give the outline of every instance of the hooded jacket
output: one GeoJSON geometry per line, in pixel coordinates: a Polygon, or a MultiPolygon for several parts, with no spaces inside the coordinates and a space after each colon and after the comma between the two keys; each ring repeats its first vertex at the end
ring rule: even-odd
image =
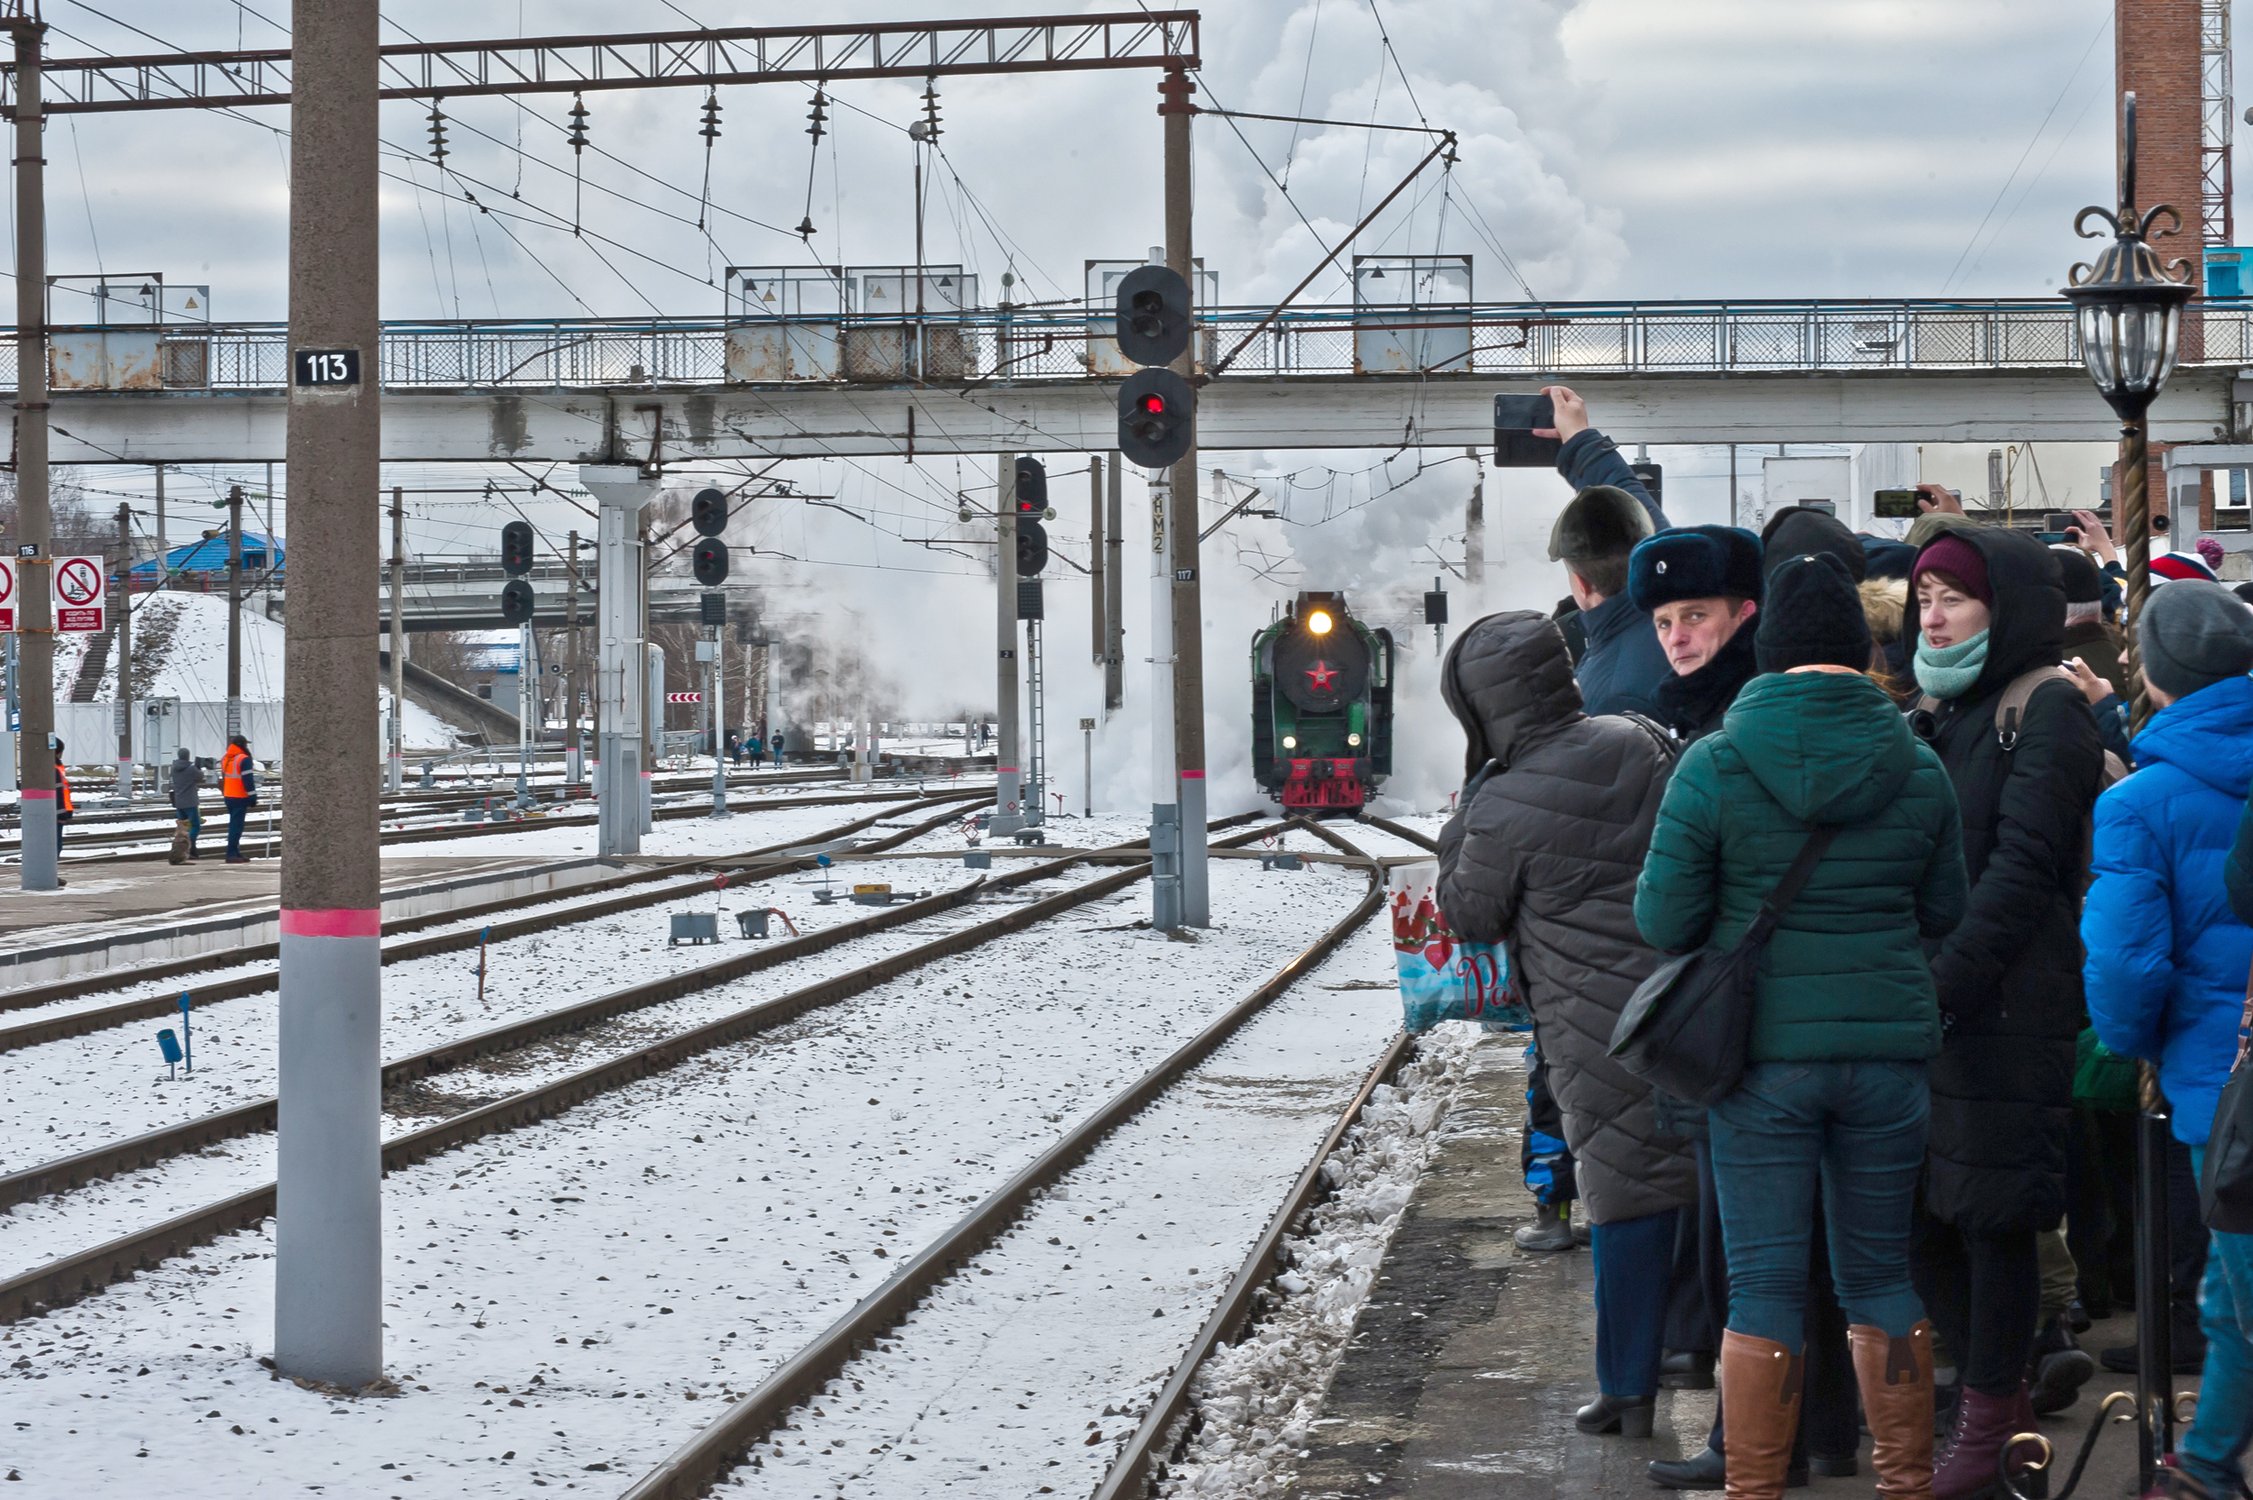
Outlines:
{"type": "Polygon", "coordinates": [[[1760,969],[1748,1059],[1754,1062],[1928,1059],[1940,1051],[1940,1015],[1922,941],[1946,935],[1963,916],[1967,895],[1955,796],[1936,755],[1913,737],[1886,691],[1862,674],[1801,671],[1763,675],[1743,689],[1719,731],[1688,748],[1667,791],[1635,896],[1637,926],[1649,943],[1671,951],[1735,946],[1786,873],[1814,826],[1839,829],[1800,896],[1783,914],[1760,969]]]}
{"type": "Polygon", "coordinates": [[[1557,628],[1536,613],[1487,616],[1460,635],[1445,663],[1443,693],[1485,769],[1439,838],[1439,901],[1454,928],[1466,938],[1506,943],[1516,985],[1527,1000],[1576,1164],[1578,1188],[1593,1222],[1600,1224],[1666,1211],[1695,1201],[1697,1176],[1687,1142],[1660,1130],[1649,1087],[1605,1054],[1621,1008],[1659,959],[1635,934],[1633,891],[1667,776],[1672,751],[1656,728],[1629,718],[1587,717],[1557,628]]]}
{"type": "Polygon", "coordinates": [[[2107,790],[2097,802],[2092,883],[2082,916],[2086,994],[2098,1039],[2114,1052],[2158,1061],[2176,1138],[2192,1145],[2205,1144],[2221,1090],[2233,1064],[2253,953],[2253,930],[2232,911],[2221,878],[2238,815],[2253,784],[2253,678],[2238,677],[2198,690],[2155,714],[2136,737],[2137,773],[2107,790]]]}
{"type": "MultiPolygon", "coordinates": [[[[1933,972],[1950,1036],[1933,1069],[1926,1206],[1938,1219],[1975,1232],[2054,1228],[2063,1213],[2066,1138],[2077,1036],[2084,1015],[2078,909],[2087,863],[2087,826],[2104,768],[2095,720],[2077,689],[2062,677],[2035,690],[2013,746],[2005,749],[1994,725],[2000,696],[2015,677],[2063,658],[2065,596],[2055,555],[2029,535],[1978,526],[1960,532],[1983,554],[1993,595],[1987,661],[1971,688],[1916,722],[1949,771],[1960,809],[1971,900],[1965,919],[1932,953],[1933,972]]],[[[1922,633],[1913,609],[1906,625],[1912,656],[1922,633]]]]}
{"type": "Polygon", "coordinates": [[[195,811],[198,803],[198,792],[204,783],[204,775],[200,766],[182,748],[169,767],[169,794],[172,807],[183,813],[195,811]]]}

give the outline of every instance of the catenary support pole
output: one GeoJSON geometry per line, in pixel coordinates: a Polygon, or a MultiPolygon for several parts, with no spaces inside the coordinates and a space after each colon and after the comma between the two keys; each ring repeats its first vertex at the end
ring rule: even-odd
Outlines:
{"type": "Polygon", "coordinates": [[[529,784],[530,762],[537,731],[539,701],[538,664],[535,660],[532,626],[527,622],[519,626],[518,696],[517,713],[519,721],[519,757],[516,782],[515,805],[520,812],[532,806],[529,784]]]}
{"type": "Polygon", "coordinates": [[[228,602],[226,681],[226,733],[230,738],[242,732],[241,666],[242,548],[242,518],[244,495],[240,485],[232,485],[227,498],[229,550],[228,571],[228,602]]]}
{"type": "MultiPolygon", "coordinates": [[[[1173,624],[1175,761],[1179,781],[1180,853],[1182,920],[1189,926],[1210,926],[1207,860],[1205,742],[1197,455],[1192,411],[1190,449],[1173,467],[1169,489],[1172,580],[1170,607],[1173,624]]],[[[1164,214],[1167,264],[1189,282],[1193,309],[1201,302],[1192,250],[1191,94],[1194,88],[1184,71],[1171,71],[1158,85],[1162,96],[1164,214]]],[[[1172,367],[1186,378],[1196,375],[1196,332],[1190,347],[1172,367]]]]}
{"type": "MultiPolygon", "coordinates": [[[[274,1357],[279,1375],[359,1389],[382,1376],[381,1090],[376,630],[364,592],[381,556],[370,498],[380,491],[378,344],[378,30],[376,6],[294,0],[289,300],[293,378],[307,351],[350,351],[361,379],[290,386],[286,453],[294,546],[285,630],[284,818],[290,833],[281,853],[278,1138],[274,1357]]],[[[342,369],[342,358],[321,363],[324,376],[342,369]]],[[[232,506],[239,559],[239,491],[232,506]]]]}
{"type": "Polygon", "coordinates": [[[154,466],[155,544],[155,576],[151,586],[154,591],[169,588],[169,550],[166,501],[165,465],[154,466]]]}
{"type": "Polygon", "coordinates": [[[1103,460],[1100,455],[1090,455],[1090,539],[1091,659],[1100,668],[1106,661],[1108,630],[1105,612],[1107,595],[1106,586],[1107,560],[1104,545],[1104,521],[1103,460]]]}
{"type": "Polygon", "coordinates": [[[777,656],[778,641],[769,636],[761,642],[766,700],[768,751],[772,755],[773,737],[783,731],[780,673],[780,663],[777,656]]]}
{"type": "Polygon", "coordinates": [[[641,746],[635,789],[639,835],[647,835],[653,831],[652,779],[665,728],[663,673],[649,644],[649,577],[654,565],[649,540],[648,518],[645,513],[638,518],[634,601],[636,624],[635,635],[641,646],[636,661],[636,691],[643,694],[641,746]],[[654,671],[656,679],[654,687],[647,685],[654,671]]]}
{"type": "Polygon", "coordinates": [[[729,817],[727,780],[728,762],[724,692],[726,627],[723,623],[712,627],[711,700],[712,737],[711,742],[714,764],[712,794],[713,798],[712,815],[715,819],[729,817]]]}
{"type": "Polygon", "coordinates": [[[15,133],[17,344],[18,374],[15,471],[18,507],[19,593],[17,680],[20,729],[17,745],[21,835],[20,889],[49,892],[60,887],[55,770],[49,743],[54,724],[51,580],[51,515],[49,498],[46,274],[40,57],[45,26],[28,14],[13,21],[15,61],[15,133]]]}
{"type": "Polygon", "coordinates": [[[1474,463],[1474,478],[1467,504],[1464,550],[1465,579],[1469,596],[1466,619],[1476,620],[1485,614],[1486,570],[1486,534],[1484,500],[1484,454],[1478,448],[1467,448],[1464,453],[1474,463]]]}
{"type": "Polygon", "coordinates": [[[997,637],[996,764],[997,784],[995,812],[988,825],[996,833],[1014,832],[1024,824],[1021,811],[1021,768],[1019,753],[1019,682],[1017,608],[1018,575],[1016,562],[1017,530],[1014,455],[1002,454],[998,462],[997,515],[997,637]]]}
{"type": "Polygon", "coordinates": [[[391,519],[389,669],[391,706],[389,742],[387,746],[386,789],[395,795],[403,790],[403,745],[405,638],[403,615],[404,572],[405,564],[403,488],[395,485],[392,492],[391,519]]]}
{"type": "Polygon", "coordinates": [[[1107,572],[1105,581],[1107,636],[1105,647],[1105,688],[1104,701],[1106,714],[1117,711],[1123,704],[1124,683],[1123,606],[1123,461],[1120,454],[1113,452],[1106,470],[1106,531],[1107,572]]]}
{"type": "Polygon", "coordinates": [[[132,687],[132,655],[131,616],[133,555],[130,505],[121,501],[118,511],[119,554],[118,585],[110,604],[116,613],[118,671],[115,719],[117,754],[116,790],[130,802],[134,789],[134,703],[132,687]]]}
{"type": "Polygon", "coordinates": [[[655,495],[656,484],[631,465],[582,466],[579,480],[599,504],[597,563],[598,652],[596,665],[598,854],[605,858],[637,854],[640,848],[640,791],[642,777],[643,643],[639,636],[641,560],[637,537],[642,510],[655,495]]]}
{"type": "Polygon", "coordinates": [[[1153,928],[1174,931],[1183,926],[1181,879],[1181,812],[1175,766],[1173,626],[1171,573],[1169,471],[1162,469],[1147,470],[1151,534],[1151,647],[1152,687],[1149,746],[1153,805],[1149,844],[1152,854],[1153,928]]]}
{"type": "Polygon", "coordinates": [[[579,533],[574,529],[569,534],[566,574],[567,591],[566,606],[565,738],[565,782],[568,787],[578,785],[582,778],[582,753],[580,739],[581,649],[579,619],[580,576],[578,563],[580,544],[579,533]]]}

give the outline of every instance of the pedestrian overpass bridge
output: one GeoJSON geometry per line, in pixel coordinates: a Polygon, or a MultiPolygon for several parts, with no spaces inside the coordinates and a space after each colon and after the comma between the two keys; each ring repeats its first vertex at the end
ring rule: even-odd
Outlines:
{"type": "MultiPolygon", "coordinates": [[[[1203,314],[1198,355],[1213,377],[1200,393],[1200,449],[1482,447],[1491,441],[1491,395],[1562,380],[1587,393],[1607,434],[1646,443],[2103,441],[2118,429],[2081,368],[2070,311],[2060,298],[1475,304],[1293,309],[1222,307],[1203,314]]],[[[1115,383],[1126,371],[1102,317],[1074,307],[952,310],[932,315],[392,322],[381,333],[385,461],[634,463],[819,456],[925,456],[1112,449],[1116,438],[1115,383]]],[[[53,328],[52,459],[59,464],[278,462],[286,459],[286,323],[53,328]]],[[[2253,309],[2228,302],[2196,307],[2186,319],[2185,360],[2150,417],[2155,441],[2234,442],[2253,422],[2253,309]]],[[[13,331],[0,329],[0,381],[13,386],[13,331]]]]}

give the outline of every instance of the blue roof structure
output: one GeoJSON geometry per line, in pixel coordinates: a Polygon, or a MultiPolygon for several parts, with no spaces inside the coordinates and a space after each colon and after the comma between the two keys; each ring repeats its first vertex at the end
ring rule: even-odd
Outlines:
{"type": "MultiPolygon", "coordinates": [[[[170,549],[164,560],[164,571],[172,573],[225,573],[229,560],[229,542],[225,534],[170,549]]],[[[265,571],[269,566],[269,552],[272,566],[277,572],[286,563],[286,544],[262,534],[245,531],[242,538],[243,564],[246,570],[265,571]]],[[[136,578],[153,579],[159,572],[158,564],[153,560],[135,564],[130,573],[136,578]]]]}

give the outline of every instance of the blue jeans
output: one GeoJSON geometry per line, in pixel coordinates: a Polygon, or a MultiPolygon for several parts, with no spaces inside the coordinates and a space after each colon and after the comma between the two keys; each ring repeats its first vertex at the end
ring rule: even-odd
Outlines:
{"type": "Polygon", "coordinates": [[[1591,1244],[1594,1258],[1598,1381],[1603,1394],[1617,1397],[1645,1397],[1656,1393],[1671,1283],[1674,1242],[1682,1210],[1670,1209],[1653,1214],[1592,1225],[1591,1244]]]}
{"type": "MultiPolygon", "coordinates": [[[[2179,1442],[2179,1457],[2185,1469],[2218,1496],[2237,1495],[2242,1470],[2240,1460],[2253,1438],[2253,1235],[2212,1232],[2201,1291],[2201,1326],[2207,1340],[2200,1392],[2194,1420],[2179,1442]]],[[[2205,1147],[2190,1147],[2194,1174],[2202,1176],[2205,1147]]]]}
{"type": "Polygon", "coordinates": [[[1730,1284],[1729,1329],[1802,1352],[1813,1208],[1819,1183],[1838,1302],[1850,1324],[1872,1325],[1892,1336],[1904,1335],[1925,1315],[1911,1284],[1909,1249],[1915,1190],[1924,1162],[1930,1103],[1925,1063],[1896,1061],[1753,1063],[1736,1089],[1710,1110],[1711,1146],[1730,1284]]]}

